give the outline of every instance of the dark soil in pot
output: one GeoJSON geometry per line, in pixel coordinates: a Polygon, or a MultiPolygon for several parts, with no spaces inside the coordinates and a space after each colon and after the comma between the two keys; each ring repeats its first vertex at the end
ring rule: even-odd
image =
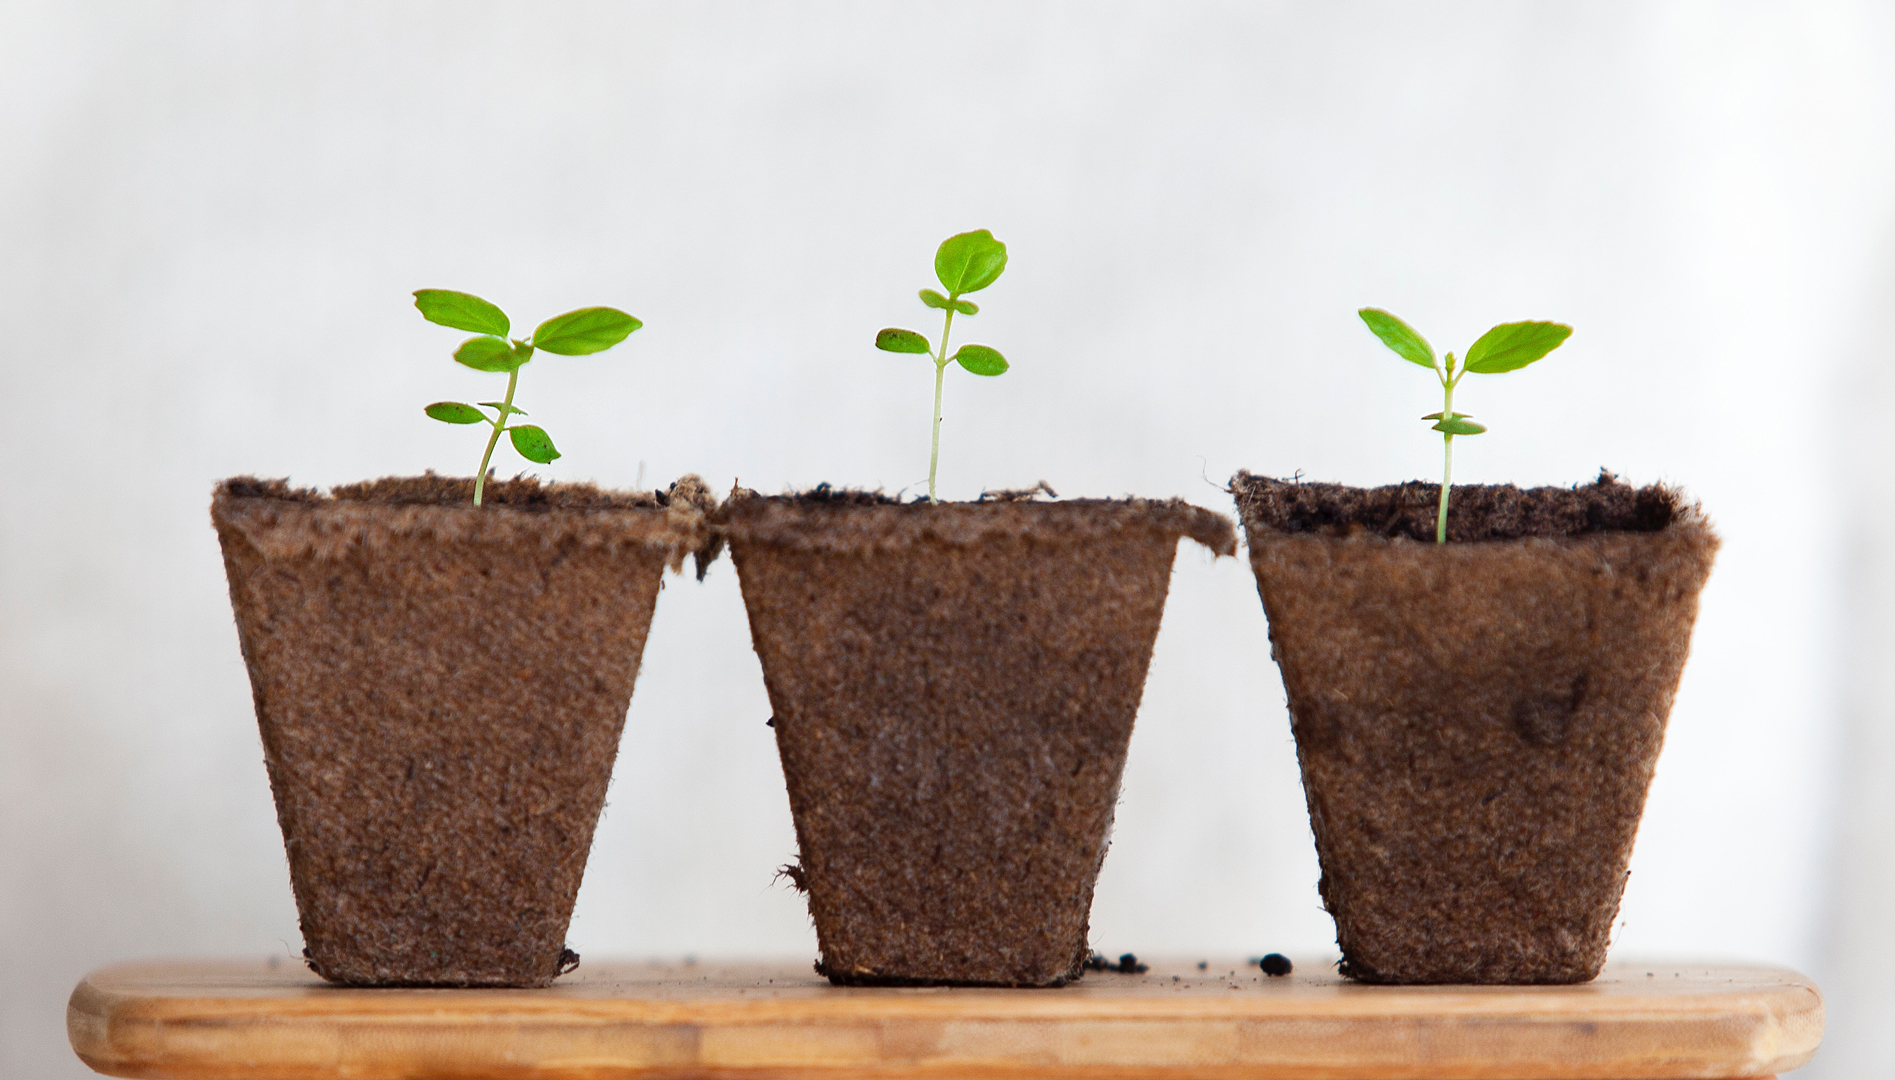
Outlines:
{"type": "Polygon", "coordinates": [[[488,484],[484,507],[471,506],[472,481],[429,476],[342,486],[328,496],[244,477],[219,484],[212,503],[309,962],[324,979],[351,985],[544,986],[575,961],[564,947],[568,921],[607,788],[662,572],[709,536],[703,510],[715,502],[693,476],[662,495],[610,493],[584,485],[540,485],[531,479],[488,484]]]}
{"type": "Polygon", "coordinates": [[[1335,922],[1346,975],[1383,983],[1574,983],[1592,979],[1603,964],[1636,832],[1717,540],[1705,520],[1671,488],[1633,489],[1604,473],[1596,484],[1570,488],[1454,487],[1447,546],[1433,543],[1437,485],[1416,483],[1372,489],[1286,482],[1240,473],[1233,483],[1287,696],[1322,872],[1321,895],[1335,922]]]}
{"type": "Polygon", "coordinates": [[[1088,950],[1089,909],[1179,538],[1188,536],[1223,554],[1235,553],[1228,519],[1178,501],[993,502],[929,505],[852,492],[764,498],[740,490],[721,508],[770,699],[800,849],[799,885],[805,888],[821,951],[820,970],[836,983],[1058,986],[1081,975],[1088,950]]]}

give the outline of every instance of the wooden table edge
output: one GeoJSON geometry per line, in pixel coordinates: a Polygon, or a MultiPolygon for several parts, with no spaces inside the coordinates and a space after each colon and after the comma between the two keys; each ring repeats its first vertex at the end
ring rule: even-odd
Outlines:
{"type": "Polygon", "coordinates": [[[360,991],[323,987],[284,996],[114,990],[113,984],[167,967],[147,963],[104,967],[79,982],[68,1003],[68,1031],[75,1052],[95,1071],[125,1077],[268,1080],[433,1075],[512,1077],[793,1078],[979,1077],[1009,1080],[1266,1080],[1394,1077],[1637,1080],[1768,1076],[1801,1066],[1815,1053],[1824,1027],[1822,995],[1807,978],[1781,968],[1733,968],[1768,984],[1731,992],[1684,992],[1643,998],[1534,988],[1521,995],[1452,988],[1354,988],[1313,1002],[1256,990],[1174,999],[1160,988],[1143,996],[1063,995],[1058,991],[868,991],[797,986],[772,995],[668,1000],[604,995],[606,983],[586,987],[587,995],[541,991],[360,991]],[[1684,1040],[1680,1052],[1613,1063],[1547,1061],[1538,1055],[1596,1038],[1601,1031],[1632,1046],[1656,1047],[1668,1037],[1684,1040]],[[423,1071],[384,1070],[351,1056],[362,1042],[421,1049],[423,1071]],[[1274,1040],[1311,1050],[1340,1039],[1355,1045],[1326,1064],[1307,1054],[1276,1059],[1254,1053],[1274,1040]],[[1459,1038],[1514,1048],[1486,1064],[1441,1050],[1459,1038]],[[484,1040],[494,1049],[515,1044],[537,1058],[510,1066],[470,1048],[484,1040]],[[1495,1005],[1507,998],[1568,1006],[1508,1011],[1495,1005]],[[1424,1051],[1422,1060],[1393,1057],[1405,1038],[1424,1051]],[[944,1030],[966,1042],[942,1049],[944,1030]],[[246,1060],[219,1062],[226,1049],[246,1060]],[[1133,1055],[1113,1061],[1114,1045],[1133,1055]],[[1364,1039],[1388,1044],[1364,1052],[1364,1039]]]}

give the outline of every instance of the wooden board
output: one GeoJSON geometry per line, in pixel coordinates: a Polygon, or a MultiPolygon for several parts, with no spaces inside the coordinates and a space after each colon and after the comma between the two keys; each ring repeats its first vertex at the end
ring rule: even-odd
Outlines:
{"type": "Polygon", "coordinates": [[[180,961],[118,965],[91,974],[74,990],[67,1015],[71,1044],[88,1065],[109,1075],[197,1080],[296,1080],[685,1078],[986,1078],[1084,1080],[1373,1080],[1377,1078],[1721,1078],[1767,1076],[1803,1064],[1816,1049],[1824,1023],[1820,994],[1807,978],[1780,968],[1615,964],[1596,982],[1576,987],[1370,987],[1348,984],[1313,962],[1278,980],[1225,959],[1200,972],[1196,962],[1154,964],[1145,976],[1096,973],[1060,990],[836,988],[813,975],[808,964],[590,963],[546,990],[352,990],[329,987],[287,958],[274,961],[180,961]]]}

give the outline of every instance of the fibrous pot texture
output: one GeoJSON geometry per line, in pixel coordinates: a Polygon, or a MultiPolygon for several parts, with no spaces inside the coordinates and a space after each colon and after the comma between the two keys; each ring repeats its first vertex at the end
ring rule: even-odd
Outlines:
{"type": "Polygon", "coordinates": [[[427,476],[338,487],[330,496],[248,477],[223,482],[212,504],[310,966],[329,981],[353,985],[544,986],[577,959],[563,948],[568,922],[610,775],[662,572],[708,539],[703,509],[716,503],[693,476],[664,494],[626,494],[525,480],[488,484],[484,507],[471,506],[472,481],[427,476]]]}
{"type": "Polygon", "coordinates": [[[1580,488],[1454,487],[1447,545],[1433,543],[1438,485],[1416,483],[1371,489],[1288,482],[1240,473],[1233,484],[1288,701],[1322,873],[1320,892],[1335,922],[1346,975],[1382,983],[1574,983],[1594,978],[1603,964],[1636,832],[1717,539],[1703,518],[1672,488],[1635,489],[1606,475],[1580,488]]]}
{"type": "Polygon", "coordinates": [[[1186,535],[1223,554],[1234,553],[1234,532],[1225,517],[1175,501],[989,502],[931,505],[820,490],[805,496],[763,498],[740,490],[721,508],[770,699],[801,858],[793,876],[805,888],[821,951],[819,969],[835,983],[1057,986],[1081,975],[1088,948],[1089,909],[1179,538],[1186,535]]]}

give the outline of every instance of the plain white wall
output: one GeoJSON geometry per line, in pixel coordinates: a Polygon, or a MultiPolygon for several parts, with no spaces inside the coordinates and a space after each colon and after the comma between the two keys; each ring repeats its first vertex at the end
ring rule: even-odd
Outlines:
{"type": "MultiPolygon", "coordinates": [[[[0,443],[9,468],[0,520],[0,1076],[83,1076],[64,1045],[64,995],[90,966],[142,955],[295,952],[301,947],[206,503],[214,479],[246,471],[320,485],[384,474],[473,469],[478,438],[420,415],[429,400],[487,397],[495,382],[448,360],[458,335],[421,321],[407,294],[422,285],[478,291],[527,324],[583,303],[624,306],[648,324],[618,351],[528,367],[519,398],[567,455],[540,475],[626,485],[699,471],[714,484],[911,486],[926,478],[929,369],[869,346],[882,325],[933,326],[915,297],[946,234],[986,226],[1009,243],[1013,262],[964,331],[1014,361],[1004,379],[949,374],[942,475],[949,497],[1047,479],[1064,494],[1180,496],[1228,511],[1218,484],[1238,468],[1371,484],[1433,474],[1439,445],[1415,417],[1436,407],[1429,379],[1380,349],[1352,313],[1377,303],[1459,350],[1496,320],[1557,317],[1579,328],[1567,347],[1525,373],[1467,383],[1459,401],[1493,429],[1457,453],[1457,480],[1573,484],[1607,465],[1633,481],[1675,480],[1701,498],[1725,535],[1639,843],[1616,953],[1757,958],[1805,967],[1829,982],[1837,1020],[1818,1072],[1889,1075],[1874,972],[1895,954],[1876,901],[1895,880],[1895,807],[1875,782],[1895,761],[1895,685],[1877,674],[1877,644],[1895,641],[1883,462],[1894,395],[1881,327],[1891,282],[1891,16],[1878,6],[1656,4],[1236,5],[99,5],[12,2],[0,6],[0,443]]],[[[1114,952],[1332,952],[1280,689],[1247,566],[1181,552],[1094,914],[1095,943],[1114,952]]],[[[583,954],[814,954],[800,900],[770,877],[795,847],[733,572],[664,591],[571,937],[583,954]]]]}

